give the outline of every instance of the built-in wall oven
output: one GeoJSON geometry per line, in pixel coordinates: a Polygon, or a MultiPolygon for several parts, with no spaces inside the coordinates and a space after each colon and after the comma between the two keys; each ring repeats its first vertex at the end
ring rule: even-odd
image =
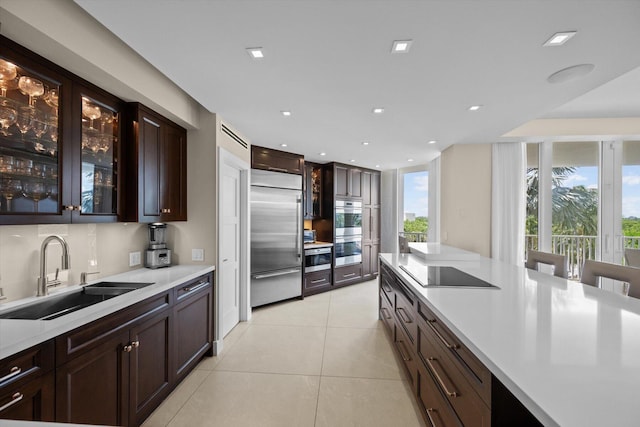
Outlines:
{"type": "Polygon", "coordinates": [[[336,200],[335,215],[335,231],[336,237],[347,236],[362,236],[362,202],[358,201],[354,201],[336,200]]]}
{"type": "Polygon", "coordinates": [[[361,263],[362,259],[362,236],[358,235],[359,236],[352,236],[336,237],[334,246],[335,254],[335,266],[337,267],[341,266],[361,263]]]}
{"type": "Polygon", "coordinates": [[[330,269],[332,262],[332,247],[322,247],[324,248],[305,249],[305,273],[318,271],[330,269]]]}

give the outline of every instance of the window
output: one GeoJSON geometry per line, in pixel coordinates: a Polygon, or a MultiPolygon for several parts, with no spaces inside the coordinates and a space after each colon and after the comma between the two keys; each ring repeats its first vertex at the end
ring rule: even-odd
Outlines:
{"type": "Polygon", "coordinates": [[[426,242],[427,236],[429,216],[428,211],[428,198],[429,176],[427,171],[417,171],[415,172],[408,172],[403,174],[403,186],[404,190],[403,197],[403,227],[404,235],[409,241],[416,242],[426,242]]]}

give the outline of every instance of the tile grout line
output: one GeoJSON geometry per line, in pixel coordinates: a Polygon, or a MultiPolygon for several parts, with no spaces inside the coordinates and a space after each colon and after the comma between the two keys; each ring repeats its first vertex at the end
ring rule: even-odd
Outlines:
{"type": "Polygon", "coordinates": [[[327,337],[329,326],[329,319],[331,311],[331,306],[333,298],[333,295],[329,294],[329,302],[327,305],[327,315],[325,325],[325,334],[322,353],[320,365],[320,373],[316,403],[314,422],[314,427],[318,424],[318,412],[320,395],[322,384],[322,379],[324,363],[324,357],[326,349],[327,341],[327,337]]]}
{"type": "MultiPolygon", "coordinates": [[[[211,374],[214,371],[207,371],[207,373],[204,377],[203,379],[197,387],[195,387],[193,392],[189,394],[182,404],[165,425],[165,427],[168,427],[171,423],[177,416],[184,407],[190,400],[197,391],[211,374]]],[[[196,369],[195,368],[192,372],[196,371],[196,369]]],[[[149,416],[147,419],[151,418],[149,416]]],[[[177,390],[177,388],[173,390],[177,390]]]]}

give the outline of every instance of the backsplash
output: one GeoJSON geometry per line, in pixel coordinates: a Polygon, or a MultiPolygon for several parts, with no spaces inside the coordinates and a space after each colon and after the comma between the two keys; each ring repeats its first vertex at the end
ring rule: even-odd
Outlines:
{"type": "MultiPolygon", "coordinates": [[[[113,224],[63,224],[41,225],[0,226],[0,287],[7,298],[0,303],[7,302],[35,295],[37,278],[39,274],[40,249],[43,239],[52,234],[58,234],[68,242],[70,253],[70,269],[67,277],[61,286],[80,284],[80,272],[101,272],[90,276],[90,281],[129,270],[144,267],[143,265],[129,267],[129,252],[140,251],[142,264],[144,261],[144,252],[147,248],[148,236],[146,224],[130,223],[117,223],[113,224]]],[[[52,273],[60,266],[61,250],[59,243],[52,242],[47,249],[47,272],[52,273]]]]}

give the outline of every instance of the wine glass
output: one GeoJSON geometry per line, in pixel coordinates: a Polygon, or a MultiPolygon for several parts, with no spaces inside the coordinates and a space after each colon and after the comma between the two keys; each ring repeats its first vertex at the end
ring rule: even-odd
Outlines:
{"type": "Polygon", "coordinates": [[[34,145],[35,150],[39,152],[43,152],[47,150],[42,143],[41,138],[43,134],[47,131],[48,125],[45,117],[43,117],[42,113],[38,113],[34,111],[34,114],[32,115],[30,124],[31,128],[35,134],[37,139],[36,143],[34,145]]]}
{"type": "Polygon", "coordinates": [[[35,181],[23,183],[23,195],[28,198],[33,199],[34,203],[35,212],[38,213],[38,202],[47,196],[47,191],[46,187],[43,182],[35,181]]]}
{"type": "Polygon", "coordinates": [[[0,183],[0,194],[6,199],[7,203],[6,211],[9,212],[11,211],[11,206],[12,200],[16,195],[20,194],[22,190],[22,186],[21,181],[17,180],[9,179],[7,180],[2,180],[0,183]]]}
{"type": "Polygon", "coordinates": [[[58,196],[58,185],[56,184],[50,184],[47,188],[47,197],[52,199],[53,200],[57,200],[58,196]]]}
{"type": "Polygon", "coordinates": [[[102,113],[99,107],[91,103],[88,98],[82,97],[82,114],[90,120],[90,124],[89,129],[95,132],[95,128],[93,126],[93,121],[101,117],[102,113]]]}
{"type": "Polygon", "coordinates": [[[5,60],[0,59],[0,82],[1,96],[6,98],[6,91],[9,89],[15,89],[17,86],[16,75],[17,77],[17,67],[12,63],[5,60]]]}
{"type": "Polygon", "coordinates": [[[34,108],[32,107],[20,107],[18,111],[17,117],[15,123],[19,131],[20,131],[23,142],[26,134],[31,128],[32,115],[34,108]]]}
{"type": "Polygon", "coordinates": [[[31,77],[25,76],[19,77],[18,86],[22,93],[29,96],[29,105],[32,106],[34,105],[35,98],[40,96],[44,94],[44,86],[41,81],[31,77]]]}
{"type": "Polygon", "coordinates": [[[55,88],[49,89],[43,98],[43,100],[57,112],[59,103],[59,94],[58,89],[55,88]]]}
{"type": "Polygon", "coordinates": [[[17,110],[11,106],[8,100],[2,100],[0,103],[0,125],[3,127],[0,129],[0,133],[4,136],[9,136],[8,128],[13,125],[16,121],[17,117],[17,110]]]}

